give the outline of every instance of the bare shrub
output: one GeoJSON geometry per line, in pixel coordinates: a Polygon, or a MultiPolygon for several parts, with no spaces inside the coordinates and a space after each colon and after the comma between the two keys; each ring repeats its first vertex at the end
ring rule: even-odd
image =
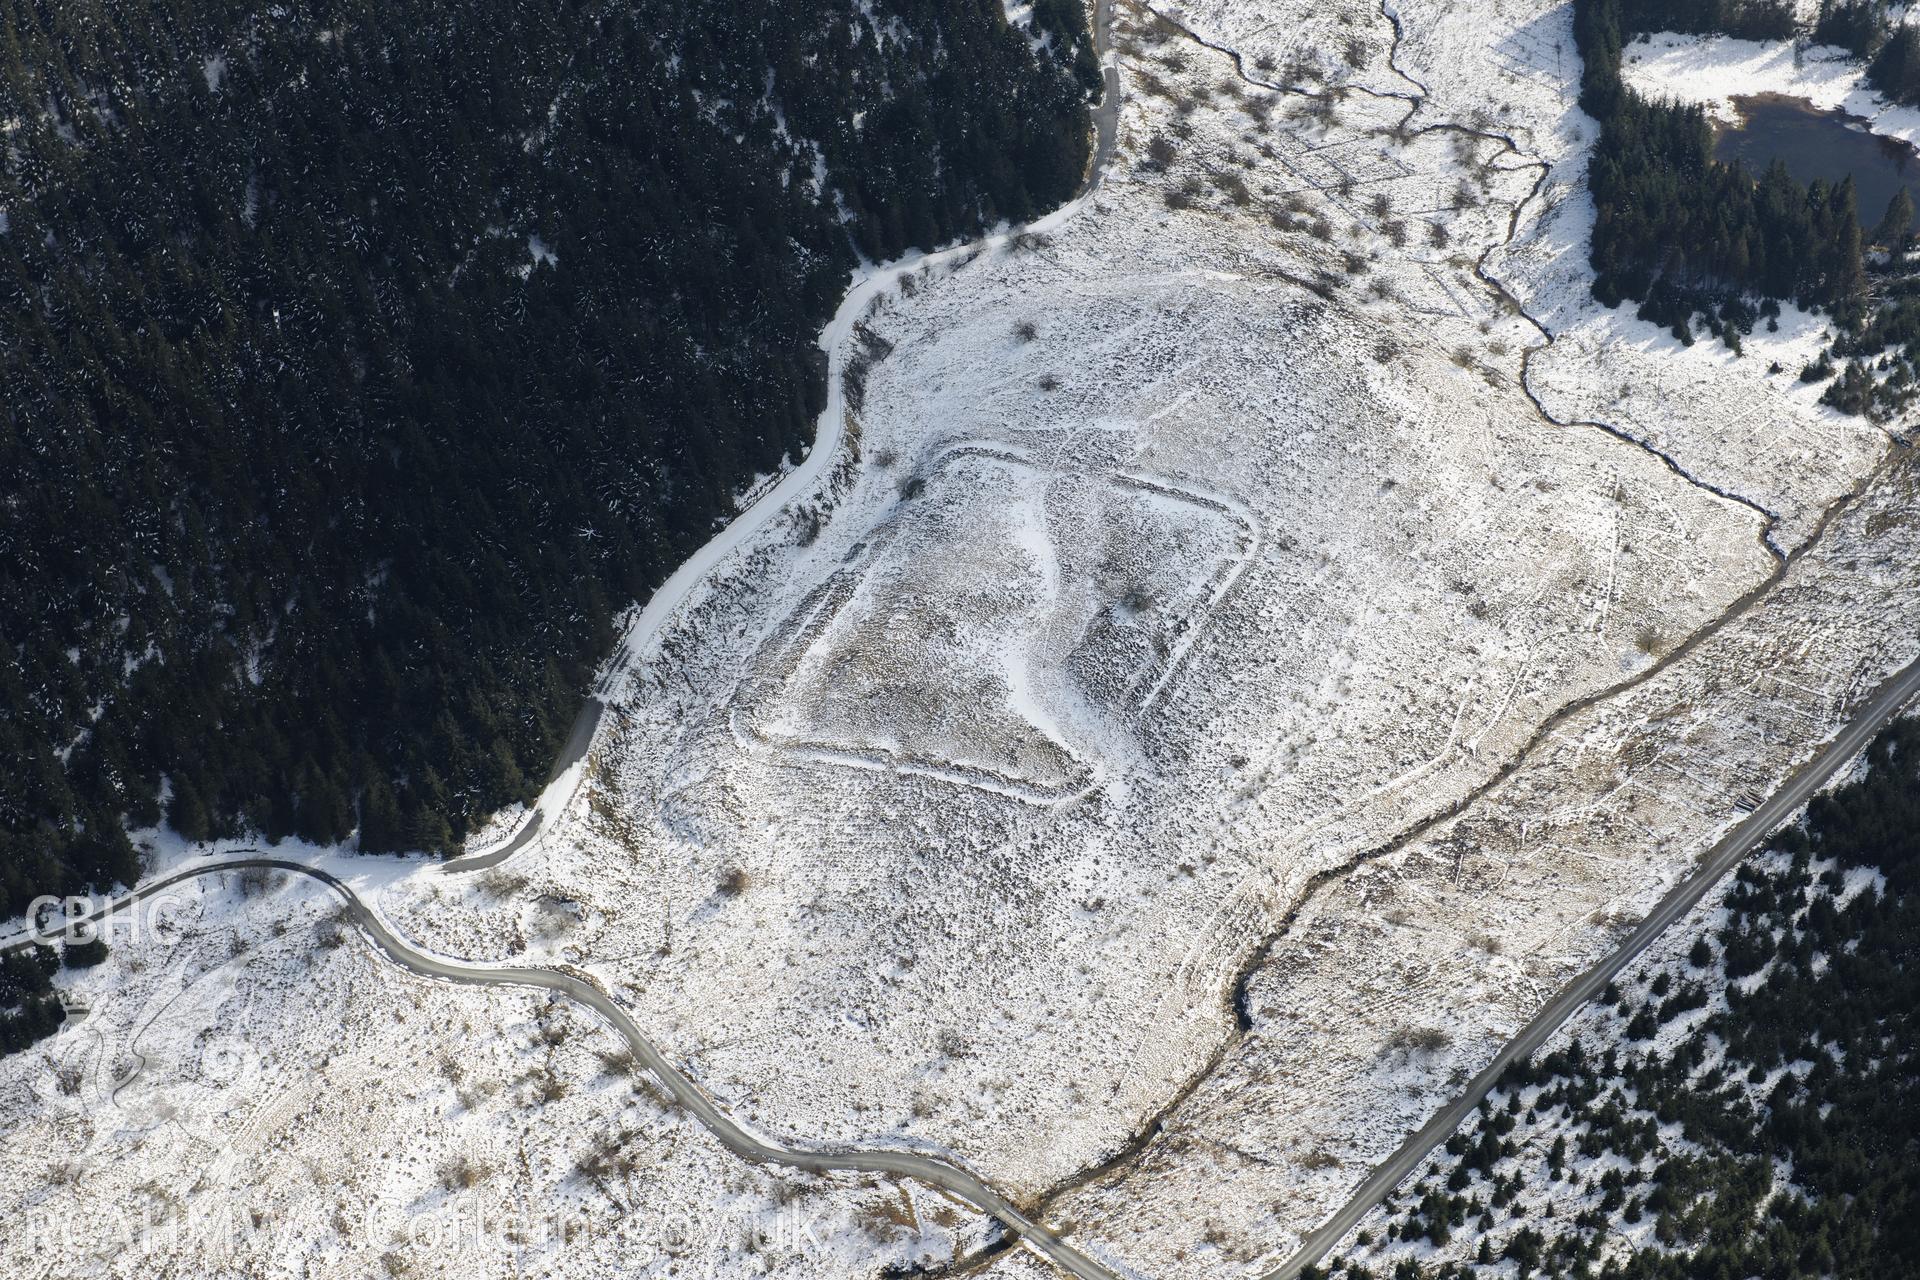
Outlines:
{"type": "Polygon", "coordinates": [[[1411,1054],[1431,1054],[1445,1048],[1452,1043],[1450,1034],[1441,1028],[1408,1026],[1396,1030],[1386,1043],[1389,1051],[1411,1054]]]}
{"type": "Polygon", "coordinates": [[[443,1189],[449,1192],[470,1189],[490,1177],[491,1169],[485,1164],[465,1155],[451,1156],[439,1169],[439,1180],[443,1189]]]}
{"type": "Polygon", "coordinates": [[[527,877],[521,874],[495,868],[484,873],[481,882],[482,888],[491,895],[497,898],[517,897],[528,885],[527,877]]]}
{"type": "Polygon", "coordinates": [[[638,1158],[624,1148],[633,1135],[631,1131],[609,1136],[598,1145],[582,1154],[576,1163],[576,1171],[583,1177],[593,1181],[600,1181],[616,1175],[623,1177],[630,1176],[639,1165],[638,1158]]]}
{"type": "Polygon", "coordinates": [[[321,950],[334,950],[344,945],[349,935],[348,910],[343,906],[313,925],[314,944],[321,950]]]}
{"type": "Polygon", "coordinates": [[[1133,77],[1134,87],[1146,96],[1172,101],[1175,95],[1173,90],[1166,82],[1143,67],[1136,69],[1133,77]]]}
{"type": "Polygon", "coordinates": [[[913,1204],[903,1187],[896,1197],[888,1197],[862,1207],[855,1215],[855,1223],[869,1238],[886,1241],[920,1233],[921,1227],[913,1204]]]}
{"type": "Polygon", "coordinates": [[[1251,203],[1252,195],[1245,182],[1236,175],[1228,174],[1217,179],[1217,184],[1235,206],[1244,208],[1251,203]]]}
{"type": "Polygon", "coordinates": [[[631,1078],[639,1069],[639,1061],[629,1048],[600,1054],[600,1061],[603,1072],[610,1076],[618,1078],[631,1078]]]}
{"type": "Polygon", "coordinates": [[[808,509],[795,514],[793,521],[795,545],[802,547],[811,546],[818,538],[823,526],[821,515],[816,510],[808,509]]]}

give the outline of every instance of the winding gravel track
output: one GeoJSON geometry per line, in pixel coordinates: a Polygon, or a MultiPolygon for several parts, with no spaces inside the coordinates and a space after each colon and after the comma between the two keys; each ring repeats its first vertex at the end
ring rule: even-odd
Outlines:
{"type": "MultiPolygon", "coordinates": [[[[328,871],[289,859],[255,855],[187,869],[150,882],[70,923],[95,923],[191,879],[254,869],[286,872],[316,880],[341,898],[353,922],[388,960],[418,975],[461,985],[542,989],[566,996],[591,1010],[628,1045],[638,1062],[658,1079],[678,1105],[701,1122],[727,1149],[746,1160],[815,1172],[879,1173],[906,1178],[937,1188],[1001,1222],[1029,1248],[1081,1280],[1121,1280],[1118,1275],[1027,1216],[980,1178],[954,1164],[906,1152],[813,1150],[780,1145],[739,1125],[658,1049],[613,997],[586,975],[551,969],[466,964],[418,951],[392,931],[346,882],[328,871]]],[[[1695,904],[1751,850],[1784,822],[1920,693],[1920,662],[1914,662],[1884,683],[1855,719],[1809,763],[1711,850],[1699,870],[1675,886],[1615,951],[1560,991],[1449,1105],[1436,1115],[1372,1173],[1345,1205],[1307,1237],[1300,1250],[1261,1280],[1295,1280],[1322,1257],[1473,1112],[1510,1064],[1531,1054],[1695,904]]],[[[4,953],[33,945],[30,936],[0,946],[4,953]]]]}
{"type": "Polygon", "coordinates": [[[458,857],[441,864],[443,875],[482,871],[497,866],[535,841],[544,826],[549,805],[557,812],[571,804],[571,794],[552,804],[547,794],[572,768],[586,757],[607,706],[599,697],[591,696],[586,699],[571,728],[569,736],[553,766],[547,787],[528,820],[513,836],[496,849],[487,852],[458,857]]]}

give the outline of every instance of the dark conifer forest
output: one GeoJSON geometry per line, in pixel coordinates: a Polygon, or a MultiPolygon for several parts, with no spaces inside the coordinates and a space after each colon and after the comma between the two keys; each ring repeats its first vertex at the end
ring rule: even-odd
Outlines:
{"type": "Polygon", "coordinates": [[[1764,302],[1792,301],[1850,316],[1857,309],[1866,283],[1859,215],[1851,183],[1800,185],[1777,163],[1760,176],[1714,160],[1712,132],[1700,107],[1644,100],[1626,87],[1620,76],[1622,42],[1652,30],[1723,31],[1758,39],[1793,35],[1791,8],[1762,0],[1662,4],[1649,0],[1576,0],[1575,35],[1584,62],[1581,106],[1601,123],[1602,135],[1590,162],[1589,181],[1598,214],[1591,244],[1595,296],[1609,306],[1636,299],[1644,317],[1672,327],[1687,342],[1696,314],[1721,335],[1750,332],[1764,302]]]}
{"type": "Polygon", "coordinates": [[[1920,31],[1902,21],[1897,21],[1888,0],[1822,0],[1812,34],[1816,42],[1841,47],[1868,62],[1868,79],[1874,88],[1891,100],[1910,105],[1920,103],[1920,31]]]}
{"type": "Polygon", "coordinates": [[[1867,81],[1893,101],[1920,104],[1920,28],[1896,22],[1888,6],[1875,0],[1828,0],[1803,31],[1784,0],[1574,0],[1575,36],[1584,63],[1580,105],[1602,125],[1588,170],[1597,217],[1590,247],[1594,296],[1608,307],[1635,300],[1640,317],[1667,327],[1685,344],[1703,327],[1736,351],[1760,319],[1772,323],[1785,301],[1829,313],[1837,331],[1833,344],[1799,373],[1805,382],[1831,381],[1821,398],[1834,408],[1888,420],[1920,396],[1920,273],[1916,273],[1911,208],[1899,196],[1887,210],[1859,210],[1852,181],[1799,183],[1777,161],[1760,175],[1714,159],[1712,128],[1700,107],[1641,99],[1621,80],[1622,46],[1637,36],[1661,30],[1729,34],[1757,40],[1809,39],[1845,48],[1864,60],[1867,81]]]}
{"type": "Polygon", "coordinates": [[[1691,34],[1724,34],[1743,39],[1762,41],[1791,39],[1796,33],[1796,6],[1789,0],[1622,0],[1621,15],[1627,26],[1635,32],[1663,30],[1691,34]]]}
{"type": "Polygon", "coordinates": [[[24,950],[0,954],[0,1055],[14,1053],[58,1029],[65,1019],[65,1011],[51,983],[51,976],[59,967],[59,957],[52,947],[35,946],[24,950]]]}
{"type": "Polygon", "coordinates": [[[1039,4],[1031,29],[1010,29],[1000,0],[298,0],[276,7],[222,0],[0,0],[0,632],[0,908],[17,913],[31,896],[130,879],[138,868],[125,831],[165,820],[185,836],[348,838],[368,850],[450,850],[483,814],[535,791],[626,608],[709,535],[742,483],[806,449],[825,388],[816,339],[856,265],[1040,213],[1071,194],[1089,158],[1088,102],[1100,83],[1078,4],[1039,4]]]}

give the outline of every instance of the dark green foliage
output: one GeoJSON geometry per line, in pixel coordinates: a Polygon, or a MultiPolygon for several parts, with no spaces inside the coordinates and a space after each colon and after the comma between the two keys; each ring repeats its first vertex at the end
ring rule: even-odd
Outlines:
{"type": "Polygon", "coordinates": [[[1619,75],[1622,45],[1633,36],[1650,32],[1723,33],[1756,40],[1790,39],[1795,33],[1794,6],[1786,0],[1577,0],[1574,9],[1574,34],[1583,62],[1581,106],[1604,125],[1622,97],[1629,95],[1619,75]]]}
{"type": "Polygon", "coordinates": [[[1920,104],[1920,34],[1909,22],[1895,18],[1886,0],[1823,0],[1812,33],[1815,42],[1840,46],[1868,62],[1867,76],[1869,83],[1885,97],[1907,105],[1920,104]]]}
{"type": "Polygon", "coordinates": [[[1820,11],[1812,24],[1812,43],[1817,44],[1836,44],[1857,58],[1872,58],[1887,35],[1887,7],[1884,0],[1820,0],[1820,11]]]}
{"type": "Polygon", "coordinates": [[[1056,49],[1071,51],[1073,74],[1083,89],[1091,95],[1098,95],[1102,86],[1102,77],[1095,51],[1086,27],[1086,12],[1080,0],[1033,0],[1029,29],[1034,35],[1049,38],[1056,49]]]}
{"type": "Polygon", "coordinates": [[[1887,14],[1885,0],[1822,0],[1811,35],[1815,43],[1845,48],[1856,57],[1867,58],[1877,52],[1886,37],[1887,14]]]}
{"type": "Polygon", "coordinates": [[[103,938],[94,937],[83,941],[66,943],[62,949],[61,960],[63,966],[70,969],[89,968],[103,963],[108,956],[108,947],[103,938]]]}
{"type": "Polygon", "coordinates": [[[1847,413],[1864,414],[1873,410],[1878,385],[1866,366],[1859,361],[1850,361],[1821,396],[1821,402],[1847,413]]]}
{"type": "Polygon", "coordinates": [[[1892,249],[1898,249],[1904,246],[1911,229],[1915,213],[1915,205],[1904,186],[1890,199],[1888,207],[1872,235],[1873,243],[1892,249]]]}
{"type": "MultiPolygon", "coordinates": [[[[1832,350],[1802,368],[1802,381],[1835,379],[1836,360],[1855,356],[1823,394],[1823,402],[1845,411],[1891,420],[1920,392],[1920,296],[1899,252],[1909,243],[1914,209],[1904,192],[1891,201],[1871,239],[1895,253],[1869,271],[1852,182],[1799,184],[1776,162],[1760,175],[1714,160],[1711,129],[1700,108],[1644,101],[1619,78],[1622,43],[1638,33],[1661,29],[1729,31],[1759,39],[1792,35],[1771,6],[1710,3],[1668,5],[1651,0],[1575,0],[1575,33],[1584,60],[1581,104],[1601,122],[1601,137],[1590,161],[1589,178],[1597,215],[1590,248],[1595,297],[1608,306],[1637,300],[1639,317],[1669,328],[1680,342],[1691,345],[1700,325],[1737,353],[1759,317],[1774,320],[1781,300],[1831,312],[1840,334],[1832,350]]],[[[1888,93],[1920,92],[1920,35],[1904,25],[1883,45],[1879,36],[1889,18],[1879,4],[1828,4],[1816,24],[1834,40],[1861,51],[1877,50],[1872,70],[1888,93]]]]}
{"type": "Polygon", "coordinates": [[[1785,40],[1796,35],[1795,6],[1788,0],[1621,0],[1624,25],[1634,31],[1666,30],[1691,34],[1719,33],[1756,41],[1785,40]]]}
{"type": "Polygon", "coordinates": [[[1007,25],[1000,0],[600,0],[303,0],[269,9],[232,0],[0,0],[0,211],[0,640],[0,912],[17,912],[31,895],[127,880],[138,870],[123,827],[169,821],[184,835],[340,840],[358,826],[363,849],[449,849],[481,814],[535,790],[627,603],[643,596],[710,531],[743,480],[806,448],[824,391],[816,337],[860,255],[880,259],[1044,210],[1071,193],[1088,160],[1087,93],[1099,80],[1076,3],[1046,0],[1032,11],[1051,55],[1007,25]]]}
{"type": "Polygon", "coordinates": [[[1819,358],[1803,367],[1799,375],[1800,381],[1809,383],[1823,381],[1834,376],[1836,371],[1829,358],[1824,354],[1819,358]]]}
{"type": "Polygon", "coordinates": [[[1872,60],[1869,70],[1869,80],[1881,93],[1898,102],[1909,104],[1920,102],[1920,31],[1904,23],[1895,26],[1872,60]]]}
{"type": "Polygon", "coordinates": [[[65,1018],[65,1010],[53,990],[50,979],[59,966],[59,958],[51,947],[35,946],[0,955],[0,1055],[15,1052],[56,1030],[65,1018]]]}
{"type": "MultiPolygon", "coordinates": [[[[1600,121],[1603,133],[1590,161],[1589,178],[1597,213],[1590,250],[1597,299],[1612,306],[1627,298],[1642,302],[1641,316],[1672,327],[1681,341],[1691,341],[1690,318],[1703,310],[1719,329],[1718,310],[1746,294],[1828,308],[1846,317],[1856,311],[1866,283],[1858,216],[1852,183],[1799,185],[1777,163],[1756,179],[1742,167],[1713,160],[1711,130],[1702,108],[1645,101],[1626,88],[1619,75],[1622,40],[1647,29],[1736,30],[1744,34],[1772,25],[1774,6],[1710,4],[1669,6],[1638,0],[1578,0],[1574,28],[1584,61],[1582,106],[1600,121]]],[[[1750,318],[1733,332],[1752,332],[1750,318]]]]}

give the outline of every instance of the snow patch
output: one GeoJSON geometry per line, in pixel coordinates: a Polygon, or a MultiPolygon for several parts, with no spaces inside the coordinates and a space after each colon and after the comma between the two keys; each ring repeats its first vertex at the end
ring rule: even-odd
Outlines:
{"type": "Polygon", "coordinates": [[[516,270],[521,279],[529,279],[534,271],[542,267],[556,267],[559,261],[558,256],[538,234],[530,234],[527,238],[529,258],[528,262],[516,270]]]}
{"type": "Polygon", "coordinates": [[[1735,97],[1771,93],[1804,100],[1818,108],[1843,111],[1868,122],[1872,132],[1912,142],[1920,139],[1920,109],[1888,102],[1867,84],[1865,63],[1832,46],[1812,46],[1798,52],[1793,42],[1757,42],[1722,36],[1696,36],[1662,33],[1638,39],[1623,50],[1623,76],[1629,86],[1644,96],[1703,106],[1716,121],[1736,125],[1740,118],[1732,103],[1735,97]]]}

